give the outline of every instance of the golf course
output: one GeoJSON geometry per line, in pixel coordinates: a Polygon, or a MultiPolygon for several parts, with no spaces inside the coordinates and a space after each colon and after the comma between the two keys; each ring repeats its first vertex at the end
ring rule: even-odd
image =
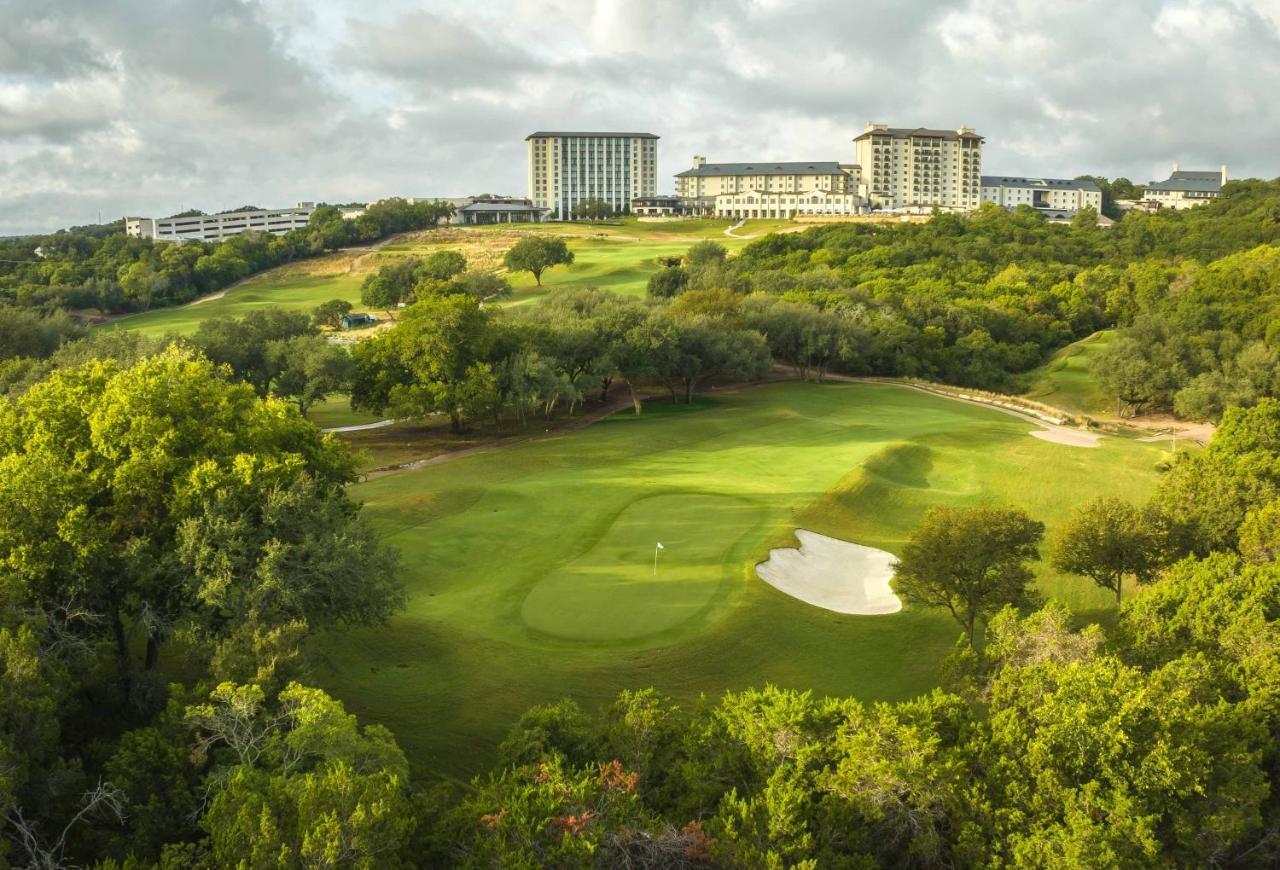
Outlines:
{"type": "MultiPolygon", "coordinates": [[[[383,536],[401,552],[409,606],[385,628],[330,634],[322,642],[318,680],[364,719],[391,726],[415,765],[463,778],[485,769],[510,725],[530,706],[569,697],[593,709],[627,688],[653,686],[688,706],[731,689],[770,684],[868,700],[909,698],[936,686],[939,664],[957,638],[958,626],[942,611],[912,607],[875,617],[840,614],[798,601],[756,578],[755,567],[775,548],[797,547],[796,528],[896,553],[929,506],[994,502],[1018,507],[1047,525],[1050,537],[1074,505],[1105,492],[1139,502],[1151,493],[1165,446],[1108,436],[1090,450],[1031,437],[1032,423],[998,411],[892,384],[780,382],[713,392],[690,406],[650,401],[641,417],[620,412],[582,430],[378,477],[354,489],[383,536]]],[[[1067,603],[1082,620],[1110,620],[1112,596],[1081,577],[1061,575],[1041,564],[1036,585],[1045,596],[1067,603]]]]}
{"type": "Polygon", "coordinates": [[[754,235],[765,233],[785,222],[774,220],[749,221],[732,235],[724,233],[733,223],[727,220],[684,221],[677,224],[628,220],[601,224],[535,224],[443,229],[408,235],[371,248],[341,251],[267,270],[232,287],[181,306],[149,311],[118,318],[101,328],[135,330],[146,335],[191,334],[206,319],[222,316],[239,316],[268,307],[307,311],[330,299],[345,299],[361,311],[360,290],[365,277],[397,257],[424,257],[441,250],[461,251],[472,268],[500,270],[502,254],[518,239],[532,232],[566,236],[576,262],[547,271],[540,287],[529,273],[505,274],[515,293],[504,305],[528,304],[556,287],[595,287],[631,296],[643,296],[649,276],[660,269],[659,258],[683,255],[694,242],[711,238],[733,252],[748,243],[754,235]]]}

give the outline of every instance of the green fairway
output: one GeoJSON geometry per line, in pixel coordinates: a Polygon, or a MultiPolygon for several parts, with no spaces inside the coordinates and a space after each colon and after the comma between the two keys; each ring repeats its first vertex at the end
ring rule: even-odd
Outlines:
{"type": "MultiPolygon", "coordinates": [[[[866,699],[902,699],[930,689],[960,629],[942,612],[909,607],[892,616],[850,616],[824,611],[790,598],[755,578],[753,568],[775,546],[794,546],[796,526],[897,553],[927,507],[992,500],[1021,507],[1053,529],[1074,505],[1101,492],[1142,500],[1154,486],[1160,447],[1109,437],[1096,450],[1069,447],[1031,438],[1029,423],[995,411],[891,385],[782,383],[723,393],[690,407],[651,402],[641,417],[621,413],[584,430],[377,479],[354,488],[381,532],[402,552],[409,606],[387,628],[326,636],[319,679],[365,719],[386,723],[421,768],[468,776],[491,762],[497,741],[528,706],[570,696],[592,709],[624,689],[653,685],[687,705],[706,695],[768,683],[866,699]],[[658,541],[664,542],[655,577],[652,558],[658,541]]],[[[1041,569],[1039,587],[1089,618],[1107,618],[1111,596],[1085,580],[1041,569]]]]}
{"type": "Polygon", "coordinates": [[[1059,408],[1070,413],[1094,416],[1110,415],[1115,410],[1090,374],[1089,362],[1107,347],[1114,335],[1112,330],[1102,330],[1058,350],[1048,362],[1027,374],[1027,382],[1032,386],[1023,396],[1059,408]]]}
{"type": "MultiPolygon", "coordinates": [[[[693,243],[709,237],[735,252],[751,239],[726,237],[722,231],[732,223],[724,219],[647,223],[629,219],[614,224],[562,224],[461,228],[429,232],[383,245],[378,251],[339,252],[269,270],[230,289],[185,306],[155,310],[121,318],[98,328],[135,330],[151,335],[193,333],[203,320],[226,315],[241,316],[253,310],[273,306],[295,310],[309,310],[330,299],[345,299],[360,309],[360,286],[368,273],[399,256],[424,256],[441,249],[459,250],[476,269],[499,269],[502,253],[524,233],[535,231],[568,236],[575,263],[546,271],[540,288],[529,273],[506,274],[516,293],[506,304],[529,304],[556,287],[595,287],[629,295],[643,295],[649,276],[661,268],[658,258],[683,255],[693,243]]],[[[769,231],[785,221],[751,221],[736,232],[744,235],[769,231]]]]}

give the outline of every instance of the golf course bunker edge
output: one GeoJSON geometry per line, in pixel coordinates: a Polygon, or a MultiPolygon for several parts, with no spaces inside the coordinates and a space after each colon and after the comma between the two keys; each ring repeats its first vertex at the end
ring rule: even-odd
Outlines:
{"type": "Polygon", "coordinates": [[[826,536],[804,529],[796,529],[795,534],[801,546],[797,548],[773,548],[766,561],[757,564],[756,573],[762,580],[785,594],[815,606],[839,613],[862,615],[879,615],[897,613],[903,606],[890,585],[895,557],[888,552],[826,536]]]}

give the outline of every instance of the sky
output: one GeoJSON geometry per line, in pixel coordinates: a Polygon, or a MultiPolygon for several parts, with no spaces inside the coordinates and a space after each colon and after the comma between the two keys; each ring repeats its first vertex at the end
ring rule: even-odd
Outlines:
{"type": "Polygon", "coordinates": [[[984,168],[988,173],[1068,177],[1086,173],[1144,181],[1166,177],[1172,163],[1207,170],[1227,163],[1231,177],[1280,177],[1280,0],[644,0],[252,0],[0,0],[0,235],[47,231],[129,215],[162,216],[189,208],[217,211],[247,204],[277,207],[305,200],[344,202],[395,196],[460,196],[482,193],[527,194],[525,136],[538,129],[644,131],[659,135],[659,193],[699,154],[715,161],[853,160],[852,140],[869,121],[907,127],[973,127],[986,138],[984,168]]]}

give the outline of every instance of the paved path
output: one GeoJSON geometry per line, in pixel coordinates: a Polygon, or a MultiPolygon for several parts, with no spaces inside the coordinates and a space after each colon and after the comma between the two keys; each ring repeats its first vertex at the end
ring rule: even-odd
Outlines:
{"type": "Polygon", "coordinates": [[[353,432],[373,430],[386,427],[392,425],[397,421],[393,419],[384,419],[379,421],[363,424],[357,424],[320,429],[324,433],[336,433],[353,432]]]}
{"type": "Polygon", "coordinates": [[[723,230],[724,235],[734,238],[745,239],[755,238],[753,235],[741,235],[735,232],[746,224],[746,219],[742,219],[735,224],[723,230]]]}

